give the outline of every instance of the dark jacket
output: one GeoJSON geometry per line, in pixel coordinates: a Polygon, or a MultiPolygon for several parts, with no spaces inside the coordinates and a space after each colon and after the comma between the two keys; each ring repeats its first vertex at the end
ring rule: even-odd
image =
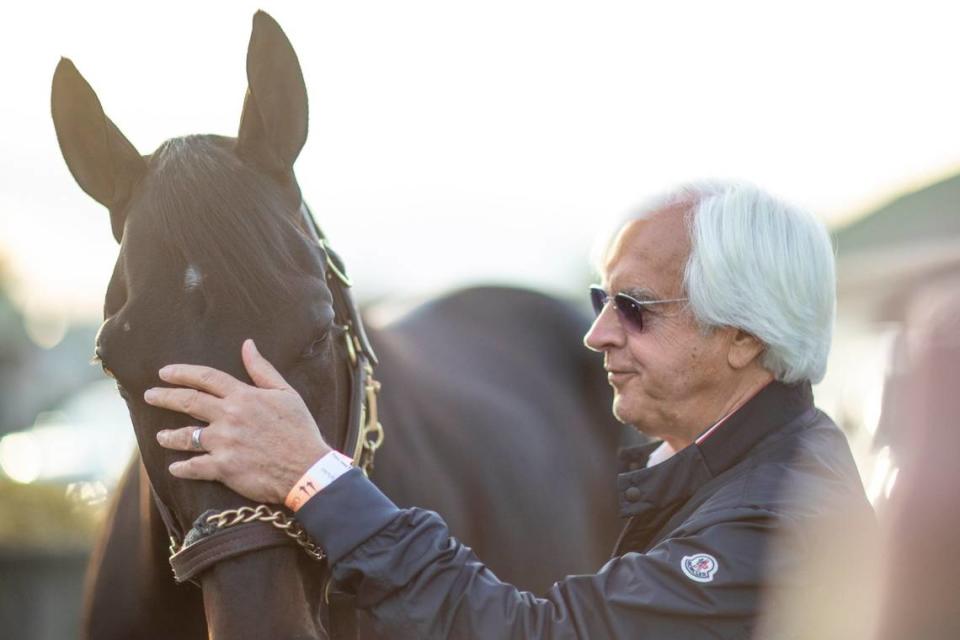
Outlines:
{"type": "Polygon", "coordinates": [[[770,383],[700,444],[692,444],[662,463],[645,469],[646,459],[657,443],[625,451],[618,486],[622,515],[629,518],[612,559],[595,574],[563,578],[541,598],[499,581],[468,548],[453,539],[437,514],[417,509],[400,510],[354,469],[306,503],[296,515],[313,538],[327,550],[339,588],[356,593],[358,606],[369,611],[387,638],[665,638],[750,638],[763,603],[789,597],[792,591],[818,588],[804,570],[819,546],[830,542],[825,527],[841,519],[872,520],[872,514],[844,436],[829,418],[814,408],[810,386],[770,383]]]}

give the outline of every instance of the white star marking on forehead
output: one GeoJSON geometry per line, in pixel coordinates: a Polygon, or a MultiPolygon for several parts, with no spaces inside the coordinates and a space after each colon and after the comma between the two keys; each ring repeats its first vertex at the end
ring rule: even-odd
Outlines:
{"type": "Polygon", "coordinates": [[[191,291],[197,289],[201,286],[203,276],[199,269],[194,265],[189,265],[186,270],[184,276],[184,290],[191,291]]]}

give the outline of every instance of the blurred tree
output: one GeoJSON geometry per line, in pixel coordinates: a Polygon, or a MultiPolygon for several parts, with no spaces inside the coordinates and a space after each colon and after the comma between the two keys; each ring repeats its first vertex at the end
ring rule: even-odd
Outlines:
{"type": "Polygon", "coordinates": [[[22,315],[15,306],[7,293],[9,281],[9,273],[7,258],[0,252],[0,435],[14,427],[17,413],[15,407],[18,403],[12,393],[15,387],[14,380],[22,362],[28,357],[31,345],[24,326],[22,315]]]}
{"type": "Polygon", "coordinates": [[[101,377],[99,370],[89,365],[96,328],[90,325],[71,326],[62,341],[52,349],[41,348],[32,341],[26,329],[26,319],[9,295],[10,273],[5,257],[0,252],[0,436],[7,432],[30,427],[38,414],[55,406],[86,383],[101,377]]]}

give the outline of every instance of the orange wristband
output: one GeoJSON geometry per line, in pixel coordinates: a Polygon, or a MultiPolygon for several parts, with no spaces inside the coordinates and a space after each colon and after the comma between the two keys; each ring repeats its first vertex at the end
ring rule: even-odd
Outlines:
{"type": "Polygon", "coordinates": [[[315,462],[293,487],[289,492],[284,502],[287,507],[295,512],[312,497],[353,467],[352,459],[334,449],[315,462]]]}

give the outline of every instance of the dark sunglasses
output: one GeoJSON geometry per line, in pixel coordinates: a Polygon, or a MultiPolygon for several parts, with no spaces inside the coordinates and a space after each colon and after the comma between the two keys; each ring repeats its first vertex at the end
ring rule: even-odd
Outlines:
{"type": "Polygon", "coordinates": [[[665,303],[686,301],[688,298],[682,298],[644,301],[640,301],[624,293],[618,293],[611,296],[600,285],[592,285],[589,289],[591,302],[596,316],[600,315],[611,299],[624,327],[631,331],[638,332],[642,331],[644,326],[643,316],[646,306],[665,303]]]}

